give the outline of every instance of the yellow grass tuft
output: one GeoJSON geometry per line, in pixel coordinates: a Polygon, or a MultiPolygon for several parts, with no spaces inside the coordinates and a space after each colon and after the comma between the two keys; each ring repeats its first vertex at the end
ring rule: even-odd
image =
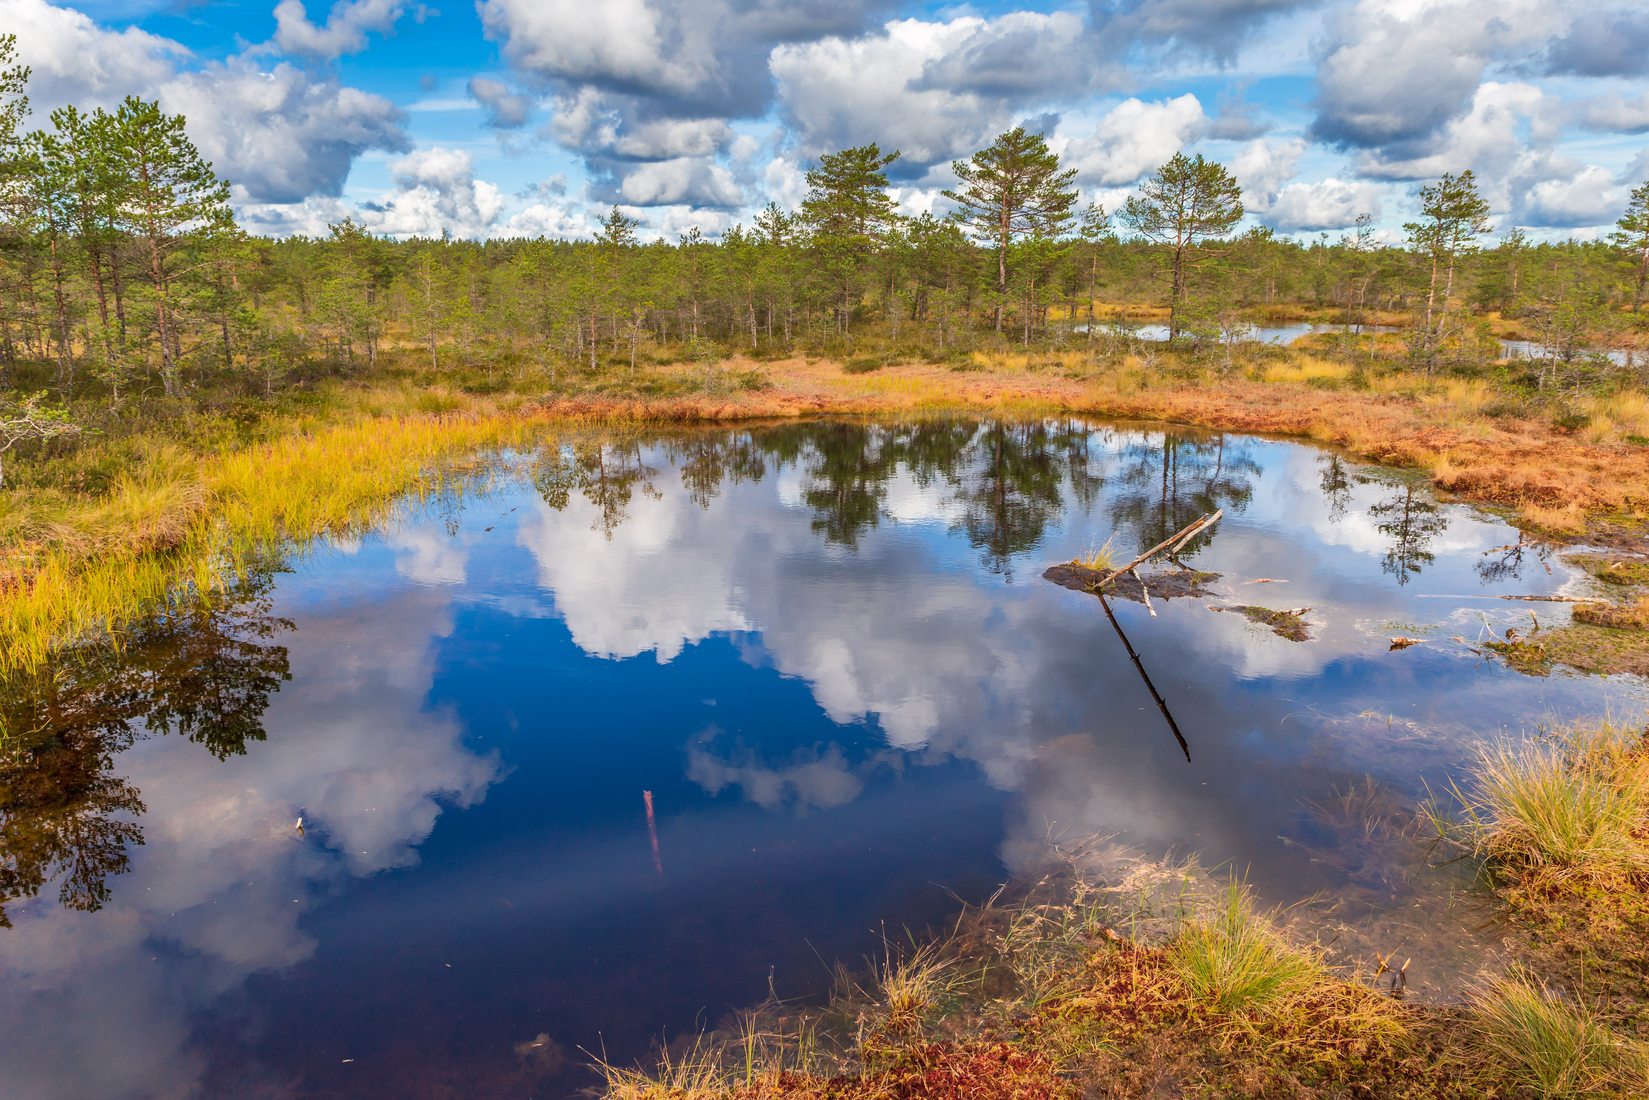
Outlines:
{"type": "Polygon", "coordinates": [[[1465,809],[1465,838],[1479,854],[1505,870],[1555,882],[1581,877],[1607,880],[1649,872],[1649,753],[1642,733],[1607,720],[1558,728],[1541,739],[1519,743],[1503,741],[1480,747],[1465,793],[1457,793],[1465,809]]]}
{"type": "Polygon", "coordinates": [[[1091,546],[1083,553],[1072,559],[1073,563],[1094,571],[1107,572],[1113,570],[1120,564],[1114,545],[1115,536],[1113,532],[1101,545],[1091,546]]]}
{"type": "Polygon", "coordinates": [[[1328,382],[1343,382],[1352,376],[1353,368],[1350,364],[1328,360],[1306,355],[1298,355],[1285,362],[1268,364],[1265,368],[1261,378],[1268,383],[1310,384],[1328,382]]]}

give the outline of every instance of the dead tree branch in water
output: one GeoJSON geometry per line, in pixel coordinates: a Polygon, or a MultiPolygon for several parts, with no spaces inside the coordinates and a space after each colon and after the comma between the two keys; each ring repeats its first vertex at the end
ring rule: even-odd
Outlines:
{"type": "Polygon", "coordinates": [[[1195,521],[1174,535],[1148,550],[1120,568],[1112,571],[1094,585],[1094,591],[1102,593],[1104,588],[1125,574],[1129,573],[1159,553],[1167,550],[1170,554],[1203,530],[1211,526],[1222,518],[1224,510],[1218,510],[1195,521]]]}

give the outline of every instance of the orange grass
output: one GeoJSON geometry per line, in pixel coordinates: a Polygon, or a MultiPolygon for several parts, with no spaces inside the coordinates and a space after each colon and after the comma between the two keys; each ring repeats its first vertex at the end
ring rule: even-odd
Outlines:
{"type": "Polygon", "coordinates": [[[1436,486],[1460,499],[1510,509],[1530,526],[1562,535],[1649,519],[1649,449],[1627,443],[1592,442],[1537,420],[1509,420],[1480,414],[1481,395],[1470,387],[1440,385],[1435,393],[1325,390],[1301,383],[1202,378],[1181,382],[1152,376],[1134,364],[1074,378],[1077,353],[1062,356],[1020,357],[1023,363],[969,372],[924,363],[889,366],[871,374],[849,375],[830,361],[795,359],[766,364],[770,388],[722,397],[645,399],[571,398],[546,402],[544,411],[554,418],[670,423],[848,414],[914,415],[963,410],[995,414],[1075,414],[1175,421],[1216,429],[1302,437],[1341,447],[1362,460],[1434,471],[1436,486]],[[1030,364],[1051,362],[1065,371],[1040,369],[1030,364]]]}

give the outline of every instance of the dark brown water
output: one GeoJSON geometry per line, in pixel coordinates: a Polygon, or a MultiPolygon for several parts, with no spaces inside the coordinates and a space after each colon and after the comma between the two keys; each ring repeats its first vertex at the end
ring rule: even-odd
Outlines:
{"type": "Polygon", "coordinates": [[[1453,981],[1448,938],[1410,915],[1451,884],[1395,868],[1362,831],[1372,805],[1403,805],[1454,776],[1473,737],[1646,702],[1642,684],[1567,676],[1526,678],[1472,651],[1487,631],[1562,618],[1563,606],[1493,600],[1583,586],[1584,579],[1498,521],[1302,445],[1144,428],[936,422],[899,426],[831,424],[588,442],[506,460],[486,486],[420,507],[360,542],[313,547],[239,596],[153,624],[129,645],[4,699],[12,743],[0,793],[0,1089],[7,1097],[567,1095],[589,1083],[580,1047],[624,1060],[768,994],[817,994],[831,960],[865,957],[882,928],[927,927],[1044,856],[1049,837],[1111,835],[1145,855],[1195,852],[1282,903],[1314,893],[1338,902],[1335,919],[1382,946],[1419,955],[1417,985],[1453,981]],[[1116,603],[1117,615],[1186,737],[1189,763],[1094,599],[1040,580],[1042,570],[1106,540],[1124,557],[1218,507],[1227,518],[1182,557],[1221,576],[1212,599],[1116,603]],[[1313,639],[1294,643],[1210,604],[1308,608],[1313,639]],[[1426,642],[1390,653],[1398,633],[1426,642]]]}

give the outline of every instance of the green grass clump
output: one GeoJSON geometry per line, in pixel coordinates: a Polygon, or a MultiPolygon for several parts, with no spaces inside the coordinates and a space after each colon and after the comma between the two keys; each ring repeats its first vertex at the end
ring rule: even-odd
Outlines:
{"type": "Polygon", "coordinates": [[[1562,728],[1542,740],[1519,744],[1502,742],[1480,747],[1467,793],[1459,795],[1465,809],[1464,828],[1468,842],[1478,854],[1504,870],[1547,877],[1618,877],[1649,872],[1649,761],[1642,734],[1606,721],[1562,728]]]}
{"type": "Polygon", "coordinates": [[[1224,1013],[1267,1007],[1305,989],[1322,976],[1320,966],[1311,956],[1286,944],[1268,920],[1254,911],[1249,891],[1236,883],[1227,889],[1212,917],[1191,920],[1181,929],[1168,949],[1172,968],[1196,1000],[1224,1013]]]}
{"type": "Polygon", "coordinates": [[[1473,998],[1472,1027],[1480,1043],[1510,1082],[1534,1095],[1549,1098],[1620,1097],[1633,1095],[1632,1084],[1645,1085],[1643,1054],[1637,1046],[1619,1038],[1608,1027],[1584,1011],[1561,1000],[1541,982],[1516,974],[1487,983],[1473,998]]]}

